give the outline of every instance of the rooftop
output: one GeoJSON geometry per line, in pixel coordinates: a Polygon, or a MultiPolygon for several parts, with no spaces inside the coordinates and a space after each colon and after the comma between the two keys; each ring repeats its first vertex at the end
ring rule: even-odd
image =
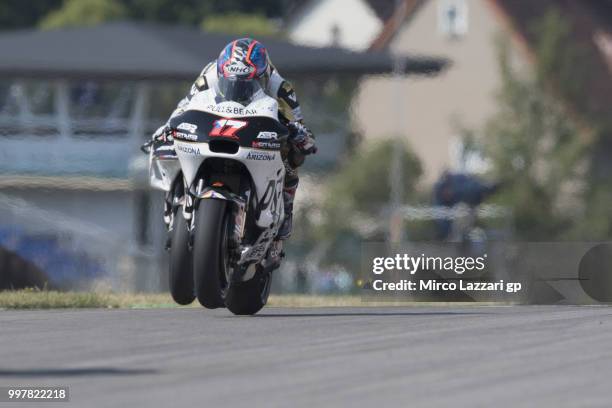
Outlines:
{"type": "MultiPolygon", "coordinates": [[[[115,22],[92,27],[72,28],[45,31],[35,30],[20,30],[0,33],[0,75],[4,76],[135,79],[159,79],[192,80],[207,62],[215,58],[224,45],[234,39],[229,35],[204,32],[196,28],[136,22],[115,22]]],[[[294,45],[284,40],[262,38],[268,49],[272,60],[281,72],[289,74],[349,73],[358,74],[389,72],[393,70],[393,58],[385,51],[357,53],[338,48],[317,48],[294,45]]],[[[446,59],[426,56],[407,56],[404,61],[405,73],[422,74],[433,74],[443,69],[447,64],[446,59]]]]}

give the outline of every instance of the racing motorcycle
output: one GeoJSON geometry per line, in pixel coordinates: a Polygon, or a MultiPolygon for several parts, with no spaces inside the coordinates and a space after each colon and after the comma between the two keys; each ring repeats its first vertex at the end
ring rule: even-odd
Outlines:
{"type": "Polygon", "coordinates": [[[195,295],[202,306],[209,308],[226,307],[235,314],[254,314],[266,304],[270,289],[272,271],[280,266],[283,242],[275,239],[285,215],[282,194],[285,170],[281,154],[288,149],[287,139],[290,130],[278,121],[278,106],[276,100],[262,93],[247,106],[231,101],[220,101],[213,89],[195,95],[181,113],[170,120],[169,129],[180,168],[182,186],[174,183],[173,203],[179,204],[182,210],[174,212],[171,230],[170,253],[171,293],[177,303],[186,304],[195,295]]]}

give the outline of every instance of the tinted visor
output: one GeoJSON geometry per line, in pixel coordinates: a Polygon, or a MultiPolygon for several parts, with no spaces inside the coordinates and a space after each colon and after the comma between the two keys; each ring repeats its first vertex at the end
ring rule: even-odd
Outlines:
{"type": "Polygon", "coordinates": [[[247,105],[252,101],[253,97],[262,87],[260,83],[257,79],[243,79],[236,77],[228,77],[220,76],[218,83],[220,95],[227,101],[232,101],[247,105]]]}

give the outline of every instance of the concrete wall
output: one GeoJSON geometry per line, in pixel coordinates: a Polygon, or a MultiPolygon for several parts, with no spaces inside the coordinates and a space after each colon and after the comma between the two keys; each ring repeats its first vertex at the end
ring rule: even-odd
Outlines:
{"type": "Polygon", "coordinates": [[[30,235],[55,235],[63,241],[67,238],[69,247],[73,247],[103,261],[113,286],[117,289],[140,290],[158,290],[164,287],[167,277],[163,276],[167,266],[164,248],[166,234],[162,219],[162,194],[155,191],[116,191],[11,189],[2,189],[1,193],[6,197],[21,199],[27,203],[27,212],[12,213],[3,206],[3,212],[0,216],[0,226],[5,227],[15,225],[23,229],[30,235]],[[141,242],[141,231],[143,224],[147,229],[147,243],[141,242]],[[149,198],[148,211],[144,211],[143,203],[149,198]],[[46,220],[55,215],[60,215],[56,219],[46,220]]]}
{"type": "Polygon", "coordinates": [[[135,235],[133,203],[133,193],[124,191],[112,192],[101,192],[81,190],[74,191],[64,190],[39,190],[29,189],[25,190],[15,189],[13,190],[3,190],[3,193],[20,198],[37,207],[54,212],[62,213],[78,221],[94,224],[117,235],[117,240],[132,241],[135,235]]]}

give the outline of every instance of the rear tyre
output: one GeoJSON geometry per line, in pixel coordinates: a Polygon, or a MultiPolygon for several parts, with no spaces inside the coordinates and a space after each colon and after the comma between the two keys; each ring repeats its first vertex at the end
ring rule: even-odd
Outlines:
{"type": "Polygon", "coordinates": [[[225,305],[231,312],[237,315],[253,315],[263,308],[267,301],[270,291],[271,277],[271,273],[264,270],[261,266],[257,266],[257,270],[255,276],[251,279],[245,282],[232,283],[228,289],[225,299],[225,305]]]}
{"type": "Polygon", "coordinates": [[[196,297],[202,306],[211,309],[224,306],[223,294],[227,286],[225,259],[225,249],[227,245],[227,228],[226,215],[226,200],[205,199],[200,201],[195,214],[195,230],[193,250],[193,262],[196,297]]]}
{"type": "Polygon", "coordinates": [[[192,256],[189,250],[189,231],[181,209],[179,208],[173,218],[173,228],[171,234],[170,260],[169,267],[169,285],[171,295],[175,302],[181,305],[187,305],[193,302],[195,298],[192,256]]]}

